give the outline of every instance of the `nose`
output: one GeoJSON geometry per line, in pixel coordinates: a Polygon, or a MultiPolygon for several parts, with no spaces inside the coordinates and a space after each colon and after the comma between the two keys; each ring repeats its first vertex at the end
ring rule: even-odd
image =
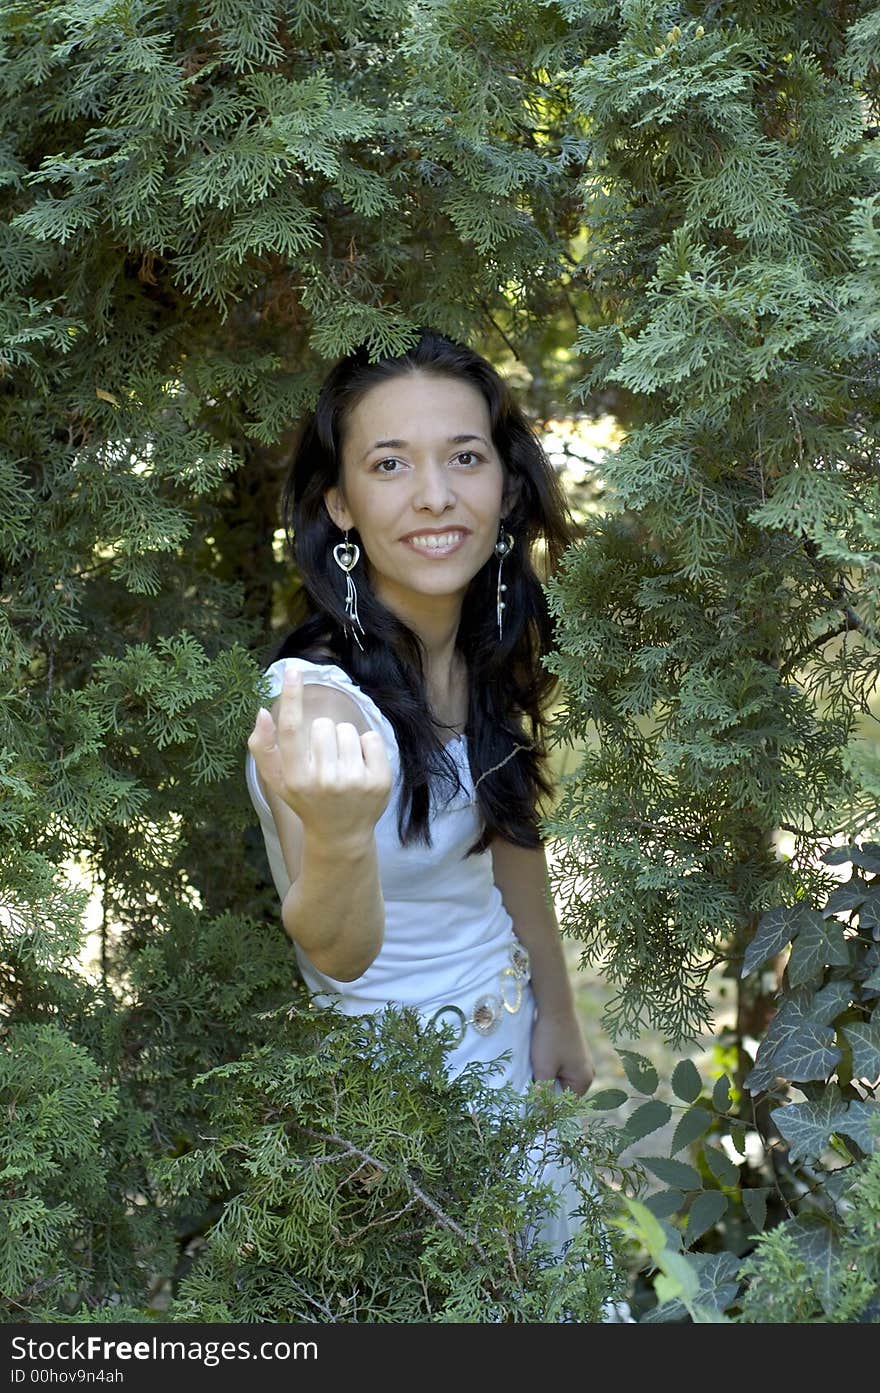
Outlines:
{"type": "Polygon", "coordinates": [[[456,498],[451,477],[445,464],[426,464],[416,472],[416,482],[414,498],[414,506],[418,509],[426,509],[435,513],[441,513],[454,506],[456,498]]]}

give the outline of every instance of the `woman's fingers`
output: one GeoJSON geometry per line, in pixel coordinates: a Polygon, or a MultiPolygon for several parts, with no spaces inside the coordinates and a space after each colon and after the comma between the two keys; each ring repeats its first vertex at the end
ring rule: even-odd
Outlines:
{"type": "Polygon", "coordinates": [[[302,769],[309,759],[309,735],[303,715],[303,685],[301,673],[286,667],[276,709],[277,738],[284,765],[292,769],[302,769]]]}
{"type": "Polygon", "coordinates": [[[253,730],[247,742],[250,751],[254,758],[261,780],[268,786],[276,790],[280,787],[283,774],[282,768],[281,753],[278,746],[276,726],[270,713],[264,708],[260,706],[253,730]]]}
{"type": "Polygon", "coordinates": [[[322,836],[362,836],[371,831],[387,804],[394,779],[382,736],[374,730],[360,734],[354,723],[323,716],[305,717],[301,675],[288,668],[273,716],[261,708],[248,744],[265,787],[272,789],[300,818],[306,828],[322,836]]]}
{"type": "Polygon", "coordinates": [[[377,730],[370,730],[359,735],[359,743],[364,763],[371,778],[381,783],[387,783],[390,789],[391,771],[383,738],[377,730]]]}

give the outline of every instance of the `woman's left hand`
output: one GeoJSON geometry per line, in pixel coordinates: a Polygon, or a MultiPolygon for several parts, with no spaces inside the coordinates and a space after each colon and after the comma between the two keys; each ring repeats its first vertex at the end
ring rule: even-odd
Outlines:
{"type": "Polygon", "coordinates": [[[532,1072],[535,1079],[558,1079],[561,1085],[580,1095],[586,1093],[594,1079],[595,1069],[591,1053],[574,1014],[543,1014],[539,1012],[533,1027],[531,1047],[532,1072]]]}

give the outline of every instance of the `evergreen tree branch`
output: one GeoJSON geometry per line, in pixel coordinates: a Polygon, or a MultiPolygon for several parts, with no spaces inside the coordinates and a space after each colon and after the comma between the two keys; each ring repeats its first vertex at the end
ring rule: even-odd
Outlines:
{"type": "Polygon", "coordinates": [[[806,656],[817,649],[822,648],[829,642],[845,633],[858,629],[864,631],[865,627],[853,612],[849,610],[846,620],[840,625],[820,635],[802,648],[790,658],[780,669],[780,680],[788,677],[795,671],[806,656]]]}
{"type": "MultiPolygon", "coordinates": [[[[442,1227],[446,1228],[475,1250],[483,1261],[487,1261],[487,1254],[477,1239],[470,1236],[423,1190],[414,1182],[410,1176],[406,1174],[406,1182],[414,1195],[428,1210],[442,1227]]],[[[371,1165],[384,1174],[388,1174],[390,1169],[385,1163],[334,1133],[322,1133],[307,1127],[302,1127],[303,1132],[315,1140],[341,1148],[341,1154],[359,1159],[362,1165],[371,1165]]]]}

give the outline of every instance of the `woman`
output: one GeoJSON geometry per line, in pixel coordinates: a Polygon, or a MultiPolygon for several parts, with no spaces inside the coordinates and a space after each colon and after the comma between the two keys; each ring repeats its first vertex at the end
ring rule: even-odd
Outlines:
{"type": "MultiPolygon", "coordinates": [[[[495,1081],[525,1089],[532,1079],[549,1079],[582,1095],[593,1081],[593,1063],[579,1027],[549,891],[536,805],[553,791],[544,769],[543,708],[554,682],[539,662],[553,640],[546,601],[530,555],[542,544],[549,573],[572,534],[564,498],[543,449],[501,379],[483,357],[426,329],[405,355],[371,364],[361,348],[332,369],[300,437],[284,492],[284,519],[309,603],[309,618],[286,639],[269,671],[275,699],[271,713],[261,709],[249,740],[248,785],[262,827],[287,929],[308,987],[346,1012],[373,1011],[394,1000],[454,1029],[449,1071],[510,1052],[509,1066],[495,1081]]],[[[562,1245],[573,1223],[564,1207],[540,1235],[562,1245]]]]}

